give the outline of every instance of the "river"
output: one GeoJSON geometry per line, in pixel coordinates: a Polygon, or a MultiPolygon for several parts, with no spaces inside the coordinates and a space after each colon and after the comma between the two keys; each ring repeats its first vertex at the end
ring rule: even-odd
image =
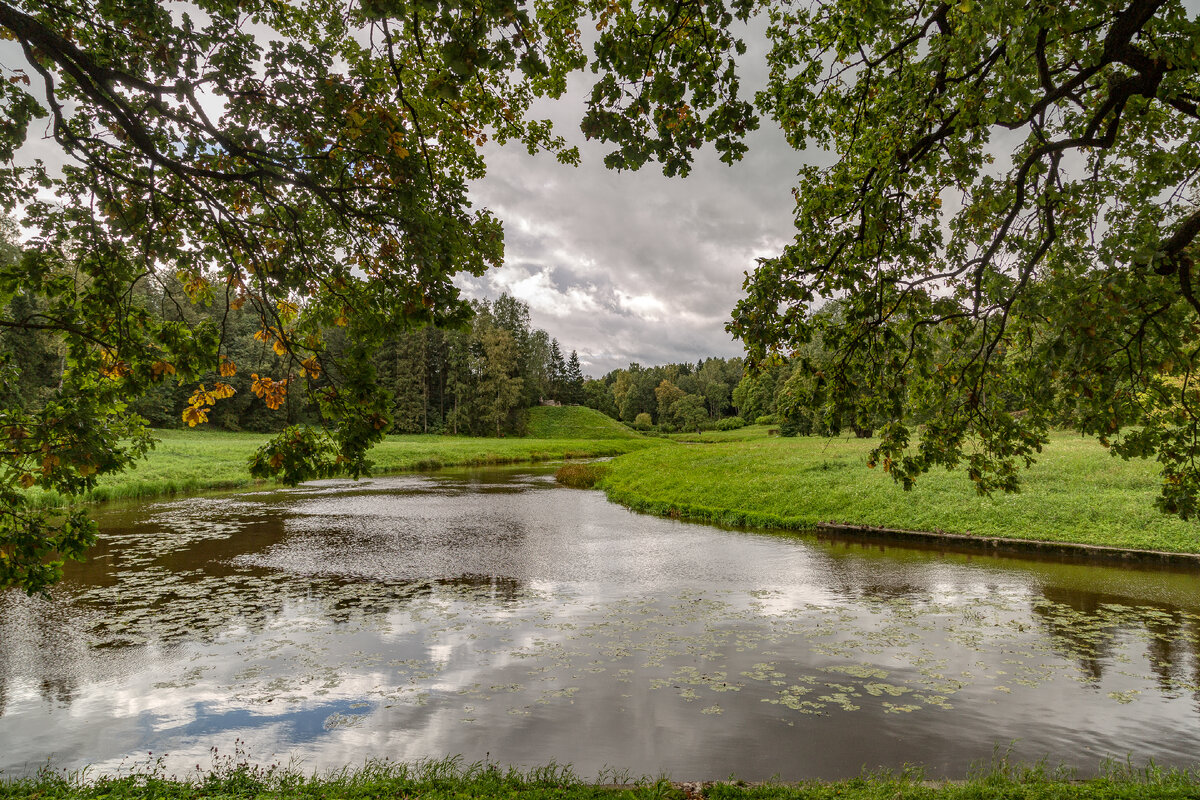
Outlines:
{"type": "Polygon", "coordinates": [[[583,778],[668,775],[679,780],[837,778],[919,762],[934,776],[958,777],[997,758],[1068,766],[1090,776],[1106,758],[1192,767],[1200,750],[1200,575],[1193,571],[987,556],[961,550],[883,545],[855,539],[739,532],[633,514],[595,493],[556,486],[549,469],[524,467],[315,483],[291,489],[170,500],[101,511],[102,540],[86,564],[72,565],[49,601],[10,592],[0,597],[0,771],[12,778],[41,766],[114,773],[154,761],[178,775],[238,752],[254,760],[320,770],[382,758],[404,761],[453,755],[517,765],[571,764],[583,778]]]}

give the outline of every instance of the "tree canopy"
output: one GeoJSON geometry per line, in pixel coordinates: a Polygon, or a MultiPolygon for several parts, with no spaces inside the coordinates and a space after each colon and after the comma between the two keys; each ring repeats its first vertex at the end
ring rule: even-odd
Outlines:
{"type": "Polygon", "coordinates": [[[751,360],[761,365],[819,336],[836,359],[812,370],[820,389],[862,420],[885,419],[872,461],[907,486],[925,470],[963,463],[981,491],[1015,489],[1020,465],[1038,453],[1051,423],[1066,422],[1094,435],[1123,457],[1155,455],[1163,466],[1162,509],[1190,518],[1197,512],[1200,446],[1200,305],[1193,274],[1200,223],[1200,79],[1200,19],[1181,2],[1166,0],[1085,0],[1069,3],[975,0],[954,3],[838,0],[770,8],[770,79],[757,104],[778,122],[794,147],[825,148],[837,157],[832,165],[805,167],[795,190],[797,236],[779,256],[763,260],[748,278],[730,329],[746,342],[751,360]],[[814,313],[831,299],[841,300],[837,316],[814,313]]]}
{"type": "MultiPolygon", "coordinates": [[[[74,495],[91,487],[98,475],[124,468],[152,444],[141,421],[125,404],[162,381],[182,381],[195,387],[183,419],[198,425],[237,390],[226,380],[241,367],[225,350],[222,321],[186,325],[178,316],[149,314],[147,297],[166,306],[215,303],[255,314],[259,338],[283,359],[278,372],[253,375],[252,393],[273,409],[300,391],[320,410],[323,426],[288,429],[261,450],[251,470],[291,482],[342,471],[356,476],[368,467],[367,450],[390,426],[388,396],[379,386],[370,358],[379,341],[399,327],[462,322],[470,312],[451,279],[460,272],[479,274],[503,260],[501,224],[489,211],[471,207],[466,186],[485,172],[481,150],[488,141],[516,141],[572,164],[579,155],[529,111],[534,98],[560,96],[568,73],[585,65],[581,24],[595,22],[593,65],[599,74],[585,125],[590,134],[622,143],[612,165],[635,166],[657,157],[672,172],[687,172],[693,146],[711,140],[730,160],[739,154],[748,105],[738,99],[730,11],[665,3],[517,2],[215,0],[173,5],[147,0],[4,0],[0,10],[0,209],[21,209],[29,234],[18,258],[6,258],[0,280],[1,327],[19,333],[51,333],[63,366],[59,382],[37,404],[7,403],[0,413],[5,444],[0,481],[0,584],[39,589],[59,575],[54,556],[77,556],[95,532],[83,513],[56,522],[22,504],[22,489],[33,486],[74,495]],[[62,164],[21,163],[17,152],[39,125],[62,154],[62,164]],[[332,354],[326,343],[338,329],[347,346],[332,354]],[[684,72],[698,79],[694,87],[676,78],[684,72]]],[[[500,381],[495,396],[508,402],[522,387],[500,381]]]]}
{"type": "MultiPolygon", "coordinates": [[[[169,379],[194,387],[182,418],[198,425],[236,390],[226,379],[243,367],[227,350],[224,319],[151,312],[151,307],[209,304],[253,314],[258,340],[279,355],[278,369],[251,375],[252,394],[271,408],[302,392],[323,425],[291,427],[261,449],[252,470],[289,481],[368,468],[367,450],[391,425],[392,402],[377,380],[373,352],[396,329],[462,322],[470,311],[452,282],[456,273],[480,273],[503,260],[501,223],[467,199],[468,182],[483,175],[485,143],[515,141],[573,164],[579,154],[530,112],[534,99],[562,95],[569,73],[589,66],[595,75],[581,129],[611,146],[605,163],[620,170],[658,161],[667,175],[687,174],[697,149],[710,144],[725,162],[740,158],[760,113],[777,121],[794,147],[826,151],[798,176],[795,242],[749,274],[729,330],[745,341],[751,363],[766,368],[819,335],[825,357],[804,384],[851,417],[883,422],[875,461],[908,486],[925,469],[964,461],[981,491],[1016,488],[1018,464],[1033,457],[1056,420],[1099,434],[1122,456],[1156,455],[1164,467],[1163,509],[1190,517],[1200,491],[1200,395],[1195,385],[1200,311],[1192,274],[1200,217],[1197,192],[1200,23],[1179,0],[959,0],[830,0],[814,3],[761,0],[340,1],[208,0],[175,6],[147,0],[1,0],[0,69],[0,207],[20,210],[29,232],[19,248],[0,252],[0,328],[38,337],[62,371],[34,402],[9,398],[0,410],[5,445],[0,476],[0,584],[37,589],[56,579],[56,557],[79,555],[95,531],[83,512],[55,520],[22,504],[23,486],[79,494],[153,444],[127,402],[169,379]],[[747,20],[767,19],[769,79],[753,105],[739,96],[747,20]],[[62,166],[19,163],[19,147],[41,126],[63,155],[62,166]],[[831,299],[841,300],[838,314],[817,313],[831,299]]],[[[657,411],[653,385],[627,380],[616,403],[657,411]]],[[[488,377],[498,406],[520,397],[516,366],[488,377]]],[[[729,401],[729,382],[715,381],[697,403],[715,414],[729,401]]],[[[495,336],[486,343],[496,363],[519,353],[495,336]]]]}

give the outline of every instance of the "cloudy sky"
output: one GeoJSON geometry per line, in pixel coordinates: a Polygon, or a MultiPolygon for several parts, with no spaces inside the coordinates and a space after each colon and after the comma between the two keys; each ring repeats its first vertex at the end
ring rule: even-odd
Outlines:
{"type": "Polygon", "coordinates": [[[574,83],[567,99],[543,109],[564,136],[581,148],[582,164],[576,168],[560,165],[550,156],[530,157],[520,145],[491,149],[488,177],[474,187],[473,198],[504,221],[507,257],[503,267],[460,282],[469,296],[495,298],[505,291],[529,304],[534,324],[557,338],[565,351],[577,350],[586,373],[596,376],[636,361],[644,365],[741,355],[743,349],[723,329],[740,294],[744,271],[753,269],[756,257],[776,254],[792,236],[793,186],[804,155],[791,149],[767,119],[750,140],[750,153],[735,167],[720,163],[711,147],[697,154],[694,170],[687,178],[665,178],[654,163],[637,172],[614,172],[602,166],[607,146],[585,140],[578,129],[587,85],[585,75],[574,83]]]}

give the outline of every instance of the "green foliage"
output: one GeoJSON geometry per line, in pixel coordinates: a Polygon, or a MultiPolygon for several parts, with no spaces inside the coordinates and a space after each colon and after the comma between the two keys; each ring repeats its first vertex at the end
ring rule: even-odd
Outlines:
{"type": "MultiPolygon", "coordinates": [[[[561,96],[569,74],[588,65],[580,31],[594,28],[591,96],[581,124],[586,135],[612,143],[608,166],[633,169],[655,159],[667,174],[687,174],[694,150],[711,143],[724,161],[738,158],[758,120],[739,92],[740,31],[757,11],[767,18],[769,83],[755,101],[798,149],[813,145],[836,154],[833,165],[804,167],[796,193],[797,237],[779,256],[759,261],[729,328],[746,343],[753,371],[748,385],[739,359],[623,370],[589,385],[552,340],[535,343],[517,303],[499,304],[475,341],[450,339],[439,355],[439,424],[452,431],[518,432],[535,397],[584,401],[627,422],[661,412],[655,388],[667,379],[686,395],[670,404],[670,422],[695,430],[737,408],[743,418],[777,412],[790,429],[879,431],[870,461],[906,488],[935,467],[963,467],[979,492],[1013,491],[1059,421],[1100,436],[1120,457],[1157,458],[1163,477],[1158,506],[1188,519],[1200,509],[1200,394],[1194,390],[1200,303],[1193,289],[1200,192],[1200,23],[1179,0],[1071,5],[994,0],[939,4],[847,0],[802,4],[721,0],[692,7],[671,0],[481,4],[468,14],[435,4],[210,2],[199,17],[164,4],[0,2],[0,34],[17,42],[28,63],[0,66],[0,210],[23,209],[24,245],[0,236],[0,380],[32,382],[28,397],[0,392],[0,428],[7,438],[0,467],[0,546],[13,580],[38,572],[27,559],[50,549],[14,544],[27,534],[54,540],[53,522],[13,506],[23,483],[66,494],[90,491],[96,476],[122,470],[149,446],[143,417],[279,429],[261,410],[282,411],[289,430],[255,461],[256,472],[288,479],[368,469],[367,451],[396,423],[405,428],[428,424],[430,372],[382,392],[374,352],[393,335],[433,324],[456,330],[471,314],[453,279],[502,263],[502,225],[489,211],[472,207],[467,187],[485,174],[485,143],[514,141],[572,164],[579,155],[530,112],[536,98],[561,96]],[[60,173],[11,159],[40,117],[67,163],[60,173]],[[268,366],[247,370],[245,321],[268,366]],[[186,386],[182,408],[162,384],[186,386]]],[[[65,557],[82,549],[63,539],[65,557]]]]}
{"type": "Polygon", "coordinates": [[[936,4],[836,1],[813,4],[779,4],[769,7],[770,81],[756,99],[797,149],[815,146],[835,153],[833,165],[804,167],[796,191],[796,239],[777,257],[764,259],[748,279],[729,330],[745,341],[753,364],[766,368],[817,340],[832,357],[791,377],[793,406],[779,411],[801,428],[880,430],[870,461],[906,488],[935,467],[962,467],[981,494],[1017,489],[1019,468],[1032,464],[1057,420],[1101,437],[1117,456],[1157,458],[1164,477],[1158,506],[1188,519],[1196,515],[1200,478],[1200,395],[1193,390],[1200,357],[1195,334],[1200,318],[1193,273],[1200,222],[1200,111],[1200,19],[1180,1],[1034,5],[1008,0],[936,4]]]}
{"type": "Polygon", "coordinates": [[[650,414],[641,411],[636,417],[633,423],[633,427],[638,430],[643,431],[650,430],[653,426],[653,422],[650,414]]]}
{"type": "Polygon", "coordinates": [[[702,424],[706,422],[707,416],[703,399],[699,396],[694,394],[686,394],[672,405],[672,420],[676,426],[682,430],[689,430],[699,432],[702,424]]]}
{"type": "Polygon", "coordinates": [[[729,417],[718,420],[714,426],[715,430],[722,431],[728,431],[740,429],[746,426],[746,421],[740,417],[729,417]]]}
{"type": "Polygon", "coordinates": [[[743,375],[743,363],[741,358],[725,359],[711,358],[695,364],[671,364],[647,367],[634,363],[627,368],[614,370],[597,381],[586,382],[584,389],[585,402],[591,407],[630,423],[640,413],[650,414],[660,426],[673,427],[676,423],[672,412],[673,404],[686,394],[695,394],[702,398],[709,416],[716,419],[732,411],[730,387],[738,384],[743,375]],[[609,397],[604,397],[604,387],[608,387],[609,397]]]}

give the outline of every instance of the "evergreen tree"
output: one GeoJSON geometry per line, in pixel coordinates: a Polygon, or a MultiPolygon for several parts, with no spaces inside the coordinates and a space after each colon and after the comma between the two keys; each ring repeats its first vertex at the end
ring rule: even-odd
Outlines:
{"type": "Polygon", "coordinates": [[[567,363],[566,378],[566,402],[573,404],[582,403],[584,380],[579,359],[576,351],[572,350],[567,363]]]}
{"type": "Polygon", "coordinates": [[[557,339],[552,339],[550,347],[548,372],[551,389],[550,398],[558,402],[563,402],[566,380],[566,365],[557,339]]]}
{"type": "Polygon", "coordinates": [[[489,433],[499,436],[504,432],[514,428],[513,412],[519,408],[521,396],[522,380],[517,374],[519,362],[519,353],[516,342],[510,332],[498,326],[486,326],[478,335],[483,354],[482,372],[477,391],[480,412],[479,419],[487,423],[489,433]]]}

